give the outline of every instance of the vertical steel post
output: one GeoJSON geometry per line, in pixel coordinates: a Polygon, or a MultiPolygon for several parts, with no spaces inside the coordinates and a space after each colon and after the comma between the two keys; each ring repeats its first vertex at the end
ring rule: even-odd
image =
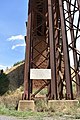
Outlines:
{"type": "Polygon", "coordinates": [[[80,13],[80,0],[77,0],[79,11],[80,13]]]}
{"type": "Polygon", "coordinates": [[[29,78],[30,74],[30,68],[29,70],[30,66],[30,47],[31,33],[31,0],[29,0],[29,4],[28,17],[27,31],[26,44],[26,53],[25,60],[26,58],[25,64],[25,68],[24,73],[25,71],[24,76],[24,94],[23,99],[30,99],[30,89],[29,91],[30,87],[29,89],[30,85],[30,76],[29,78]]]}
{"type": "Polygon", "coordinates": [[[52,76],[51,83],[51,99],[57,99],[57,87],[56,74],[56,64],[55,59],[56,61],[55,56],[55,42],[53,38],[53,31],[54,33],[53,28],[53,18],[52,5],[52,1],[50,0],[48,0],[48,6],[49,20],[49,35],[50,49],[50,60],[51,74],[51,78],[52,76]]]}
{"type": "MultiPolygon", "coordinates": [[[[69,4],[69,0],[68,1],[67,6],[69,19],[70,22],[69,25],[71,29],[70,28],[71,36],[72,46],[73,48],[76,47],[76,42],[74,32],[73,23],[74,19],[72,18],[71,11],[71,6],[70,8],[71,4],[70,2],[69,4]]],[[[77,70],[77,55],[76,51],[73,51],[74,63],[75,70],[77,70]]],[[[79,96],[80,90],[80,86],[76,84],[77,93],[79,96]]],[[[76,81],[79,85],[79,82],[78,73],[76,76],[76,81]]],[[[75,3],[74,5],[76,5],[76,0],[75,3]]],[[[74,9],[75,9],[75,8],[74,7],[74,9]]],[[[75,11],[74,10],[74,12],[75,12],[75,11]]],[[[74,14],[74,13],[73,12],[73,14],[74,14]]]]}
{"type": "Polygon", "coordinates": [[[69,56],[68,49],[68,42],[67,44],[68,41],[67,40],[66,29],[64,15],[63,7],[63,3],[62,0],[59,0],[59,6],[60,12],[61,26],[62,34],[63,46],[64,60],[65,72],[66,86],[66,93],[67,91],[66,95],[67,99],[73,99],[72,85],[71,77],[70,66],[69,56]]]}

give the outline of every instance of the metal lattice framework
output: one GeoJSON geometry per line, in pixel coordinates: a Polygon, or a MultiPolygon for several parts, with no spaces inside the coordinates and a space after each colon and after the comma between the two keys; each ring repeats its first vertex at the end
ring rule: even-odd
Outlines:
{"type": "Polygon", "coordinates": [[[24,83],[24,94],[23,99],[27,99],[26,98],[30,99],[36,95],[39,91],[40,92],[46,85],[48,89],[47,97],[50,99],[63,99],[65,96],[65,99],[73,99],[75,98],[74,91],[78,97],[80,94],[80,49],[76,46],[78,46],[77,43],[80,43],[80,1],[78,0],[29,0],[28,18],[27,31],[27,37],[25,37],[26,43],[26,51],[25,64],[24,83]],[[30,79],[30,70],[31,68],[38,69],[42,69],[40,68],[47,69],[51,69],[51,80],[44,80],[43,79],[44,83],[41,88],[37,90],[33,95],[32,90],[33,90],[32,86],[33,80],[30,79]],[[76,93],[73,89],[74,83],[76,86],[76,93]]]}

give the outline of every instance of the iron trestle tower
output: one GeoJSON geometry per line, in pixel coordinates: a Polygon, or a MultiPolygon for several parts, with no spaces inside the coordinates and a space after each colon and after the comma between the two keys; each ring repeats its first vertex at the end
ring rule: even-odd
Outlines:
{"type": "Polygon", "coordinates": [[[64,99],[62,98],[69,99],[74,99],[75,97],[74,92],[78,97],[80,94],[80,63],[80,49],[77,44],[80,44],[80,1],[78,0],[29,0],[28,13],[27,33],[27,36],[25,37],[26,43],[26,51],[25,64],[24,83],[24,94],[23,99],[27,99],[26,98],[30,99],[32,98],[45,87],[47,86],[48,91],[47,94],[48,99],[64,99]],[[32,69],[51,69],[51,79],[49,80],[45,79],[44,82],[40,88],[34,93],[33,94],[33,89],[32,85],[34,80],[30,79],[30,70],[32,69]],[[74,90],[73,86],[76,86],[76,90],[74,90]]]}

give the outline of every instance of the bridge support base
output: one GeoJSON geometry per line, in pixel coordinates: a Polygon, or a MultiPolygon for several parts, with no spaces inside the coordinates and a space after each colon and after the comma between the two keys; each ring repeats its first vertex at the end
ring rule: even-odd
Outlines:
{"type": "Polygon", "coordinates": [[[28,110],[34,111],[35,109],[34,101],[32,100],[20,100],[18,106],[18,111],[30,111],[28,110]]]}
{"type": "Polygon", "coordinates": [[[77,100],[49,100],[48,103],[48,108],[51,110],[57,111],[58,109],[58,111],[61,110],[59,111],[66,110],[67,110],[73,107],[78,105],[79,103],[79,101],[77,100]]]}

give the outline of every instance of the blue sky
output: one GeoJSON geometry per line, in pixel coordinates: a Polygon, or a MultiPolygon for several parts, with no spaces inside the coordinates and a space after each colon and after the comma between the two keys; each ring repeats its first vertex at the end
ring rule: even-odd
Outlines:
{"type": "Polygon", "coordinates": [[[1,0],[0,3],[0,69],[12,66],[15,63],[19,61],[24,59],[25,57],[25,42],[24,37],[26,34],[26,27],[25,23],[27,20],[28,4],[28,0],[1,0]]]}
{"type": "MultiPolygon", "coordinates": [[[[28,5],[28,0],[1,0],[0,3],[0,69],[12,66],[15,63],[24,59],[25,57],[25,42],[24,37],[26,34],[26,27],[25,22],[27,21],[28,5]]],[[[80,37],[77,42],[77,47],[79,51],[80,49],[80,37]]]]}

